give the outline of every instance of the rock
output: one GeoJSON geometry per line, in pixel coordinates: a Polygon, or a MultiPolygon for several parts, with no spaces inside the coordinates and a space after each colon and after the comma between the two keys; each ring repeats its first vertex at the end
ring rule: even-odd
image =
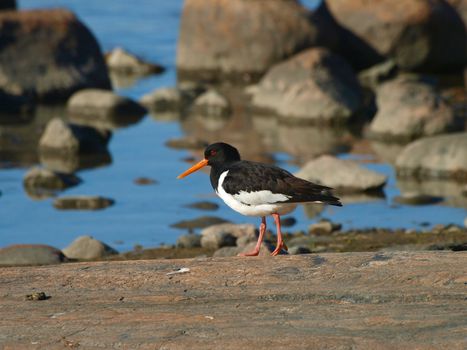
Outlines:
{"type": "Polygon", "coordinates": [[[357,162],[350,160],[342,160],[331,156],[325,155],[308,162],[294,175],[309,181],[333,188],[339,192],[344,193],[375,191],[381,190],[387,181],[387,177],[383,175],[360,166],[357,162]]]}
{"type": "Polygon", "coordinates": [[[70,120],[83,124],[98,127],[126,126],[130,124],[138,122],[147,113],[146,109],[136,102],[126,97],[120,96],[110,91],[95,89],[85,89],[77,92],[71,96],[67,103],[67,110],[70,120]]]}
{"type": "Polygon", "coordinates": [[[318,222],[311,225],[310,224],[309,230],[308,228],[310,234],[319,235],[328,235],[335,231],[337,231],[341,229],[342,228],[342,224],[338,223],[334,223],[328,220],[322,220],[318,222]]]}
{"type": "Polygon", "coordinates": [[[107,89],[111,87],[105,63],[96,40],[86,26],[75,17],[73,13],[63,9],[53,9],[51,10],[29,10],[0,12],[0,65],[2,69],[2,78],[0,84],[0,89],[13,95],[27,97],[37,101],[47,102],[54,101],[62,101],[76,91],[81,89],[93,87],[107,89]]]}
{"type": "Polygon", "coordinates": [[[198,114],[205,116],[211,116],[224,117],[229,115],[231,110],[229,102],[225,97],[215,90],[211,89],[197,97],[194,102],[192,108],[192,112],[198,114]]]}
{"type": "Polygon", "coordinates": [[[237,256],[240,250],[239,247],[228,246],[217,249],[213,254],[213,257],[230,257],[237,256]]]}
{"type": "Polygon", "coordinates": [[[375,65],[363,70],[358,73],[358,79],[361,85],[370,89],[374,90],[383,82],[390,79],[394,78],[397,73],[397,68],[396,64],[393,59],[388,59],[381,63],[375,65]]]}
{"type": "Polygon", "coordinates": [[[75,175],[56,172],[46,169],[38,167],[33,167],[24,175],[23,184],[28,194],[33,197],[36,198],[48,197],[55,194],[58,191],[81,184],[81,179],[75,175]]]}
{"type": "MultiPolygon", "coordinates": [[[[259,254],[258,256],[270,256],[270,254],[274,251],[275,247],[275,246],[267,242],[262,241],[264,242],[261,243],[259,254]]],[[[252,242],[248,244],[239,249],[237,254],[246,253],[253,251],[256,245],[256,242],[252,242]]],[[[279,255],[284,255],[288,253],[283,250],[282,250],[279,255]]]]}
{"type": "Polygon", "coordinates": [[[208,144],[207,142],[199,139],[193,136],[188,136],[180,138],[172,139],[167,140],[165,144],[168,147],[176,149],[187,149],[204,150],[208,144]]]}
{"type": "Polygon", "coordinates": [[[178,238],[176,242],[176,246],[179,248],[189,248],[200,247],[201,245],[201,236],[197,234],[189,233],[190,234],[186,234],[179,237],[178,238]]]}
{"type": "Polygon", "coordinates": [[[460,181],[467,181],[467,132],[463,133],[457,133],[428,137],[417,140],[407,145],[402,152],[397,158],[396,163],[396,169],[398,177],[414,177],[432,179],[452,179],[460,181]]]}
{"type": "Polygon", "coordinates": [[[17,8],[16,0],[3,0],[1,1],[0,2],[0,11],[7,10],[16,10],[17,8]]]}
{"type": "Polygon", "coordinates": [[[13,245],[0,249],[0,266],[9,266],[32,265],[41,265],[58,264],[67,260],[63,253],[59,249],[46,245],[24,244],[19,244],[17,245],[13,245]]]}
{"type": "Polygon", "coordinates": [[[340,57],[323,48],[313,48],[300,53],[286,61],[273,66],[261,80],[256,91],[253,95],[252,102],[254,106],[273,111],[291,121],[305,121],[312,124],[339,124],[347,122],[357,111],[360,107],[361,101],[361,90],[351,67],[340,57]]]}
{"type": "Polygon", "coordinates": [[[223,223],[227,223],[228,221],[224,219],[216,217],[207,216],[203,216],[192,220],[183,220],[171,225],[171,227],[173,227],[183,229],[189,229],[191,230],[197,228],[203,228],[223,223]]]}
{"type": "Polygon", "coordinates": [[[115,249],[100,241],[95,239],[90,236],[80,236],[73,241],[69,246],[63,249],[63,252],[67,258],[71,259],[84,260],[92,260],[101,259],[110,255],[114,255],[119,253],[115,249]]]}
{"type": "Polygon", "coordinates": [[[429,205],[438,203],[443,201],[443,197],[437,197],[429,195],[424,194],[412,193],[403,193],[402,195],[393,197],[393,200],[395,203],[409,205],[429,205]]]}
{"type": "Polygon", "coordinates": [[[180,89],[173,87],[166,87],[164,88],[160,88],[142,96],[139,102],[144,106],[149,109],[153,111],[180,111],[184,104],[184,99],[182,91],[180,89]]]}
{"type": "Polygon", "coordinates": [[[68,174],[72,174],[79,170],[106,166],[112,164],[112,159],[109,152],[89,154],[89,153],[82,154],[68,153],[57,153],[46,151],[41,151],[39,154],[40,163],[45,167],[53,171],[68,174]]]}
{"type": "Polygon", "coordinates": [[[302,246],[292,246],[294,247],[289,247],[288,252],[291,255],[308,254],[312,253],[311,252],[311,251],[308,247],[302,246]]]}
{"type": "Polygon", "coordinates": [[[418,1],[406,0],[395,2],[391,0],[370,1],[362,0],[331,0],[325,1],[331,13],[338,23],[358,41],[359,48],[345,46],[355,44],[355,40],[341,40],[342,51],[346,52],[348,57],[359,55],[379,55],[382,61],[385,57],[392,57],[400,68],[407,70],[440,71],[450,71],[459,69],[465,65],[467,52],[467,45],[465,27],[456,11],[445,2],[440,0],[422,0],[418,1]]]}
{"type": "Polygon", "coordinates": [[[390,141],[407,142],[423,136],[430,136],[460,129],[461,125],[456,119],[453,108],[441,97],[431,85],[418,81],[413,81],[402,77],[382,84],[377,90],[376,101],[378,108],[377,113],[370,125],[369,134],[370,138],[386,141],[390,141]]]}
{"type": "Polygon", "coordinates": [[[198,201],[200,202],[196,202],[186,205],[185,207],[194,209],[203,210],[213,211],[218,209],[219,207],[219,205],[213,202],[205,201],[198,201]]]}
{"type": "Polygon", "coordinates": [[[54,199],[53,205],[56,209],[65,210],[94,210],[103,209],[113,205],[115,201],[113,199],[97,196],[66,196],[54,199]]]}
{"type": "Polygon", "coordinates": [[[61,119],[55,118],[48,123],[42,136],[39,141],[39,148],[41,153],[50,153],[58,155],[62,155],[94,153],[107,153],[107,145],[111,136],[111,132],[99,130],[89,127],[67,123],[61,119]]]}
{"type": "Polygon", "coordinates": [[[108,53],[105,56],[106,63],[108,68],[112,71],[120,74],[137,75],[141,75],[158,74],[163,72],[164,68],[160,65],[147,62],[131,53],[120,47],[116,47],[108,53]]]}
{"type": "Polygon", "coordinates": [[[216,235],[221,233],[225,233],[233,236],[237,239],[244,237],[248,237],[252,239],[256,239],[256,227],[252,224],[243,224],[223,223],[219,223],[221,224],[212,225],[202,230],[201,233],[202,236],[207,235],[205,236],[216,235]]]}
{"type": "Polygon", "coordinates": [[[134,180],[133,182],[138,185],[153,185],[158,183],[158,181],[154,179],[146,177],[139,177],[135,179],[134,180]]]}
{"type": "Polygon", "coordinates": [[[212,230],[207,233],[203,232],[201,236],[201,246],[205,248],[216,249],[227,246],[236,246],[236,242],[237,238],[231,234],[224,231],[212,231],[212,230]]]}
{"type": "Polygon", "coordinates": [[[209,0],[203,1],[189,0],[184,2],[177,51],[177,66],[179,80],[193,80],[218,81],[224,78],[244,82],[254,81],[272,65],[307,47],[318,45],[327,45],[332,46],[337,39],[337,34],[332,30],[329,16],[318,11],[311,13],[296,1],[285,1],[239,0],[235,1],[223,0],[209,0]]]}

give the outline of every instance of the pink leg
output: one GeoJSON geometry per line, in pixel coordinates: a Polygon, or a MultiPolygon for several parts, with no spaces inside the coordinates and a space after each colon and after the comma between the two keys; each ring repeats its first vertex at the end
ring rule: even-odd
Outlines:
{"type": "Polygon", "coordinates": [[[266,229],[266,221],[265,217],[262,217],[262,221],[260,225],[259,235],[257,243],[253,251],[245,253],[241,253],[237,255],[241,256],[256,256],[259,254],[260,248],[266,229]]]}
{"type": "Polygon", "coordinates": [[[273,217],[276,224],[277,234],[277,244],[275,250],[270,254],[273,256],[275,256],[279,254],[282,248],[286,249],[284,250],[289,250],[283,241],[281,232],[280,215],[278,214],[272,214],[273,217]]]}

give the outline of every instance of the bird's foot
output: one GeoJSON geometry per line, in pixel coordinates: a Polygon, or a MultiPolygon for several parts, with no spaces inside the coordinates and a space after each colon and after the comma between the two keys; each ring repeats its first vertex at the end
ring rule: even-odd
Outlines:
{"type": "Polygon", "coordinates": [[[259,252],[259,248],[257,251],[256,249],[250,252],[244,253],[239,253],[238,256],[258,256],[259,252]]]}
{"type": "Polygon", "coordinates": [[[271,254],[271,256],[275,256],[279,254],[283,248],[286,251],[288,251],[288,247],[287,246],[284,242],[280,242],[275,249],[271,254]]]}

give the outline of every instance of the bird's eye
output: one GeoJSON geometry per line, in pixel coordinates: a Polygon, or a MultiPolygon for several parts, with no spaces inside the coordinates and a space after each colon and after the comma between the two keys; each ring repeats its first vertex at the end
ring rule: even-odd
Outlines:
{"type": "Polygon", "coordinates": [[[215,150],[211,150],[210,153],[211,156],[215,156],[217,153],[217,151],[215,150]]]}

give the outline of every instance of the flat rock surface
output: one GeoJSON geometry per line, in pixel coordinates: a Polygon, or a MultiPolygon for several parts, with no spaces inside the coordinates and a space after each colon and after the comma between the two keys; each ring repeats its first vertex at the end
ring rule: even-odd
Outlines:
{"type": "Polygon", "coordinates": [[[74,263],[43,267],[13,267],[0,269],[0,347],[4,349],[108,348],[149,349],[303,349],[307,348],[348,349],[466,349],[465,330],[467,326],[467,252],[371,252],[249,258],[203,258],[199,259],[74,263]],[[42,300],[27,300],[24,296],[43,291],[49,298],[42,300]],[[168,274],[182,268],[189,272],[168,274]]]}

